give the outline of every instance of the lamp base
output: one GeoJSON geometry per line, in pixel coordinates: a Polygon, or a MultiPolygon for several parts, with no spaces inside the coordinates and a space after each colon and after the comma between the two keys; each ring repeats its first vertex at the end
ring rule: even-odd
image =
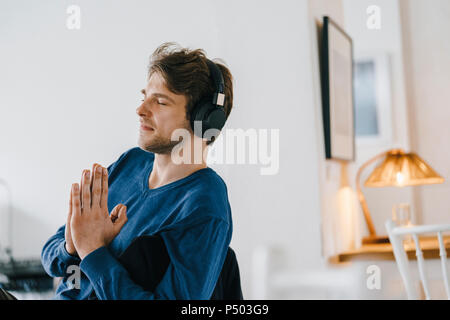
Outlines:
{"type": "Polygon", "coordinates": [[[362,244],[373,244],[388,243],[390,242],[388,236],[384,236],[375,235],[371,236],[368,236],[363,238],[362,240],[362,244]]]}

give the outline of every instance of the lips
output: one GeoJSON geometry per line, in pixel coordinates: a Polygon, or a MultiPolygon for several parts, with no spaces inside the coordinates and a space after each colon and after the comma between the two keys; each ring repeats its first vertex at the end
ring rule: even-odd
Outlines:
{"type": "Polygon", "coordinates": [[[147,131],[152,131],[154,130],[153,127],[145,125],[142,123],[141,124],[141,129],[147,131]]]}

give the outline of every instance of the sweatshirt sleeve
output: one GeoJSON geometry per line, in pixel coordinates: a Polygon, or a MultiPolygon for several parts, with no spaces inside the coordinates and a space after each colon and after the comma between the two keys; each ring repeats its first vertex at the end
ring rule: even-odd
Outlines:
{"type": "Polygon", "coordinates": [[[73,256],[68,253],[65,248],[65,225],[58,229],[55,235],[52,236],[45,244],[42,250],[41,255],[41,262],[46,272],[52,277],[63,277],[67,275],[66,272],[67,268],[71,265],[79,265],[81,259],[77,256],[73,256]]]}
{"type": "Polygon", "coordinates": [[[211,297],[223,265],[231,238],[230,227],[226,221],[215,217],[204,217],[191,222],[181,222],[171,229],[161,233],[165,243],[171,261],[165,274],[154,292],[146,291],[132,280],[127,271],[106,247],[98,248],[83,259],[80,265],[82,271],[89,279],[99,299],[154,300],[176,299],[181,300],[207,300],[211,297]]]}

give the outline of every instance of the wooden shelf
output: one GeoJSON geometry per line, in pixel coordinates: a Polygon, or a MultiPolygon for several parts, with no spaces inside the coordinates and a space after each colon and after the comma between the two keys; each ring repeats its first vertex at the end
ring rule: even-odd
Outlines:
{"type": "MultiPolygon", "coordinates": [[[[383,243],[381,244],[365,244],[357,249],[343,252],[329,259],[329,262],[334,263],[339,263],[353,261],[382,260],[395,260],[393,253],[391,243],[383,243]]],[[[439,245],[437,236],[421,236],[419,239],[421,248],[425,259],[434,259],[439,258],[439,245]]],[[[405,242],[405,248],[409,259],[416,259],[415,246],[412,238],[410,242],[405,242]]],[[[444,242],[448,256],[450,256],[450,236],[444,236],[444,242]]]]}

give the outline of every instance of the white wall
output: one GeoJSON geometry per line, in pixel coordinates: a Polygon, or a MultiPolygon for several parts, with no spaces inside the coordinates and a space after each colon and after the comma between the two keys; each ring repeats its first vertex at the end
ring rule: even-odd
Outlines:
{"type": "Polygon", "coordinates": [[[450,136],[450,127],[448,123],[450,116],[449,102],[450,98],[450,42],[446,36],[450,31],[450,2],[445,0],[437,0],[432,2],[411,0],[406,1],[400,0],[403,26],[403,42],[405,55],[407,99],[410,115],[411,137],[414,150],[435,170],[446,180],[443,184],[417,187],[416,197],[419,214],[423,223],[447,223],[450,219],[450,165],[450,152],[448,146],[448,140],[450,136]]]}
{"type": "Polygon", "coordinates": [[[316,135],[315,113],[311,80],[311,49],[309,39],[308,9],[306,1],[201,1],[144,2],[140,1],[39,1],[10,1],[0,3],[0,70],[0,177],[8,181],[13,193],[14,219],[14,250],[17,256],[38,256],[45,240],[65,222],[70,184],[79,179],[82,169],[89,168],[94,161],[108,166],[125,150],[136,145],[138,128],[135,112],[145,80],[148,57],[159,44],[166,41],[176,41],[185,46],[204,48],[209,56],[224,58],[235,77],[235,106],[226,128],[280,129],[280,166],[278,175],[261,177],[258,165],[215,166],[227,183],[234,221],[232,247],[236,250],[241,270],[244,295],[250,298],[251,254],[254,247],[260,244],[271,244],[283,246],[288,254],[287,267],[313,268],[321,263],[320,219],[317,153],[322,144],[316,135]],[[82,21],[81,30],[67,30],[65,10],[70,3],[81,6],[82,21]]]}

